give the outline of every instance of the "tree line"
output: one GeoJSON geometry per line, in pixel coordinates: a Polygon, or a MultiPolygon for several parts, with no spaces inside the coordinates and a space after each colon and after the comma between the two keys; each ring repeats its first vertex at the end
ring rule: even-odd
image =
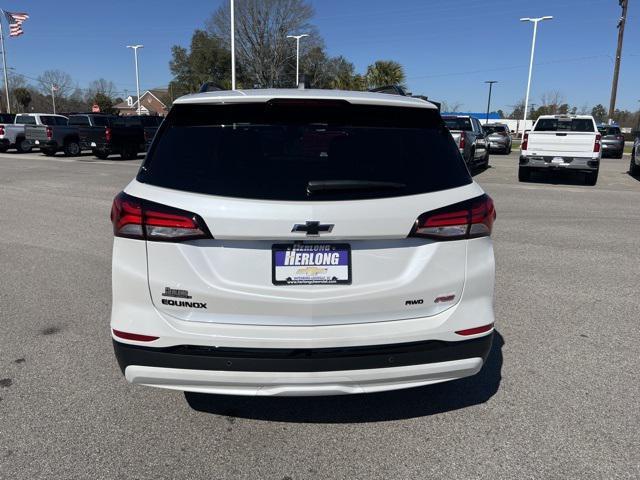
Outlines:
{"type": "MultiPolygon", "coordinates": [[[[537,120],[542,115],[571,114],[588,115],[592,115],[597,123],[606,123],[609,119],[607,110],[601,103],[591,107],[587,104],[580,106],[572,106],[566,102],[564,97],[560,91],[551,91],[543,94],[540,99],[539,103],[531,103],[527,115],[529,119],[537,120]]],[[[624,110],[616,109],[613,116],[613,121],[623,127],[627,127],[637,129],[640,125],[640,111],[633,112],[628,110],[624,110]]],[[[499,112],[503,118],[518,119],[522,119],[524,115],[524,99],[523,99],[513,106],[513,110],[508,115],[501,111],[499,112]]]]}
{"type": "MultiPolygon", "coordinates": [[[[13,72],[8,75],[11,107],[11,112],[53,112],[52,85],[53,87],[57,112],[83,112],[90,111],[93,105],[97,104],[102,112],[114,113],[113,106],[123,100],[118,94],[115,84],[111,81],[101,78],[94,80],[85,88],[80,88],[69,74],[60,70],[47,70],[36,78],[32,78],[13,72]]],[[[0,90],[0,108],[3,112],[7,110],[4,84],[0,90]]]]}
{"type": "MultiPolygon", "coordinates": [[[[300,41],[300,73],[305,75],[305,83],[315,88],[362,90],[389,85],[404,85],[406,78],[402,65],[392,60],[379,60],[373,63],[362,73],[358,73],[353,63],[341,55],[333,57],[328,54],[323,40],[317,28],[311,22],[315,11],[307,0],[235,0],[236,34],[236,74],[237,88],[268,88],[295,87],[296,67],[296,44],[286,35],[309,34],[300,41]]],[[[175,96],[196,92],[204,82],[212,82],[225,89],[231,88],[230,28],[230,9],[227,1],[206,20],[205,29],[198,29],[193,33],[189,49],[176,45],[172,47],[172,57],[169,67],[174,78],[169,86],[175,96]]]]}

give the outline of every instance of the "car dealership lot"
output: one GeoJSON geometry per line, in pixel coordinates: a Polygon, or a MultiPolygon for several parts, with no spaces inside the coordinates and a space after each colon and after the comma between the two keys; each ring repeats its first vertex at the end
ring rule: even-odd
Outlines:
{"type": "Polygon", "coordinates": [[[627,175],[628,160],[603,159],[597,186],[587,187],[574,177],[541,177],[523,185],[517,182],[517,151],[509,156],[491,155],[491,167],[475,177],[495,200],[498,216],[494,229],[497,275],[496,297],[497,335],[491,356],[480,375],[460,381],[399,392],[351,397],[262,399],[200,396],[127,385],[114,360],[109,332],[111,225],[108,218],[112,198],[134,175],[141,160],[128,161],[7,154],[0,154],[0,272],[0,478],[361,478],[423,478],[431,476],[454,478],[632,478],[640,476],[640,448],[636,425],[640,423],[638,368],[640,361],[638,270],[640,262],[640,181],[627,175]]]}

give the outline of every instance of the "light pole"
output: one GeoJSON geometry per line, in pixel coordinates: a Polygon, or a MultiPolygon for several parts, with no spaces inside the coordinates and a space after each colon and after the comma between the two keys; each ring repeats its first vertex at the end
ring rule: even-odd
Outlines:
{"type": "Polygon", "coordinates": [[[485,124],[489,122],[490,106],[491,102],[492,88],[493,84],[498,83],[498,81],[492,81],[494,80],[490,81],[486,81],[483,83],[489,84],[489,88],[488,103],[487,107],[486,120],[485,124]]]}
{"type": "Polygon", "coordinates": [[[52,103],[53,105],[53,113],[55,116],[56,112],[55,95],[55,93],[56,89],[57,91],[57,86],[53,84],[51,84],[52,103]]]}
{"type": "Polygon", "coordinates": [[[534,56],[538,24],[540,21],[549,20],[553,19],[553,16],[543,16],[545,17],[533,18],[521,18],[520,21],[526,22],[524,21],[532,22],[534,25],[530,62],[528,78],[526,94],[524,110],[524,128],[526,131],[526,124],[528,109],[532,71],[534,56]]]}
{"type": "Polygon", "coordinates": [[[296,86],[299,86],[299,51],[300,39],[309,36],[308,34],[302,34],[300,35],[288,35],[287,38],[294,38],[296,41],[296,86]]]}
{"type": "Polygon", "coordinates": [[[236,69],[235,62],[236,64],[235,53],[235,26],[234,15],[235,17],[234,8],[234,0],[230,0],[230,15],[231,47],[231,84],[232,90],[236,90],[236,69]]]}
{"type": "Polygon", "coordinates": [[[136,73],[136,79],[137,101],[138,106],[137,109],[137,114],[141,116],[141,106],[140,95],[139,80],[138,57],[138,49],[143,47],[143,45],[129,45],[126,47],[134,50],[135,67],[136,73]]]}

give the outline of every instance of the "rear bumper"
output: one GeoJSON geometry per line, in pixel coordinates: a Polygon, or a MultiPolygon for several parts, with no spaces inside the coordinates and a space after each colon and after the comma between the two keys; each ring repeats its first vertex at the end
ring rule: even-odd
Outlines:
{"type": "Polygon", "coordinates": [[[490,351],[493,333],[481,337],[454,342],[428,341],[389,345],[309,349],[250,349],[185,346],[162,348],[144,347],[113,342],[117,360],[128,381],[132,383],[179,390],[238,395],[325,395],[361,393],[399,389],[446,381],[473,375],[480,370],[490,351]]]}
{"type": "Polygon", "coordinates": [[[520,155],[519,166],[534,169],[559,170],[597,171],[599,167],[600,161],[600,157],[571,157],[567,156],[563,157],[559,156],[532,156],[520,155]]]}

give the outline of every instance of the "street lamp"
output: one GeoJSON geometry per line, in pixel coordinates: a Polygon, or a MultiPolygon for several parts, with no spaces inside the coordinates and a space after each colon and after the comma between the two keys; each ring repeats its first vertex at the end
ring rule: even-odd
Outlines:
{"type": "Polygon", "coordinates": [[[140,94],[139,81],[138,58],[138,49],[143,47],[143,45],[129,45],[126,47],[134,50],[135,67],[136,73],[136,79],[137,101],[138,106],[137,110],[137,114],[141,116],[141,107],[140,94]]]}
{"type": "Polygon", "coordinates": [[[494,81],[492,80],[490,81],[486,81],[483,83],[489,84],[489,90],[488,101],[486,117],[486,122],[487,124],[489,120],[490,108],[491,100],[492,88],[493,84],[498,83],[498,81],[494,81]]]}
{"type": "Polygon", "coordinates": [[[529,70],[527,87],[524,110],[524,128],[526,131],[526,124],[528,109],[532,71],[534,56],[537,31],[538,24],[540,21],[549,20],[553,19],[553,16],[543,16],[545,17],[533,18],[521,18],[520,21],[524,22],[526,21],[531,22],[534,24],[532,45],[531,49],[531,53],[529,70]]]}
{"type": "Polygon", "coordinates": [[[292,38],[296,39],[296,86],[300,85],[299,84],[299,51],[300,39],[309,36],[308,34],[303,34],[299,35],[288,35],[287,38],[292,38]]]}

